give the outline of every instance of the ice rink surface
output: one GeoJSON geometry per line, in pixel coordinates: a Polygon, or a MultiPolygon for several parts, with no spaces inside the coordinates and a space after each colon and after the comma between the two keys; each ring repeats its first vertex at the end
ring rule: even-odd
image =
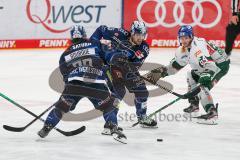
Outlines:
{"type": "MultiPolygon", "coordinates": [[[[29,160],[33,159],[38,160],[93,160],[97,159],[112,160],[133,160],[137,159],[160,160],[236,160],[240,159],[240,104],[240,64],[240,51],[236,50],[232,52],[232,61],[229,73],[218,83],[212,91],[215,103],[219,102],[219,124],[215,126],[200,125],[189,119],[175,120],[170,116],[177,115],[182,115],[182,109],[188,106],[187,100],[181,100],[161,112],[169,118],[164,120],[158,119],[158,129],[143,129],[138,126],[134,128],[129,127],[137,120],[130,121],[128,116],[120,119],[119,125],[123,127],[129,143],[125,145],[115,141],[109,136],[101,136],[104,122],[102,117],[93,120],[81,122],[69,122],[63,121],[57,126],[63,130],[72,130],[84,125],[87,127],[86,131],[76,136],[70,137],[65,137],[53,130],[47,138],[41,140],[36,133],[42,128],[42,122],[38,121],[21,133],[16,133],[7,131],[2,128],[3,124],[22,127],[34,118],[0,97],[0,160],[29,160]],[[157,137],[163,139],[163,142],[156,142],[157,137]]],[[[39,114],[58,99],[60,94],[51,89],[48,83],[49,77],[52,72],[58,65],[58,60],[62,50],[11,50],[7,51],[0,51],[0,91],[33,112],[39,114]]],[[[146,61],[162,64],[167,64],[173,57],[174,53],[174,49],[152,49],[150,54],[146,61]]],[[[190,68],[186,67],[174,76],[163,79],[173,84],[175,92],[182,93],[187,92],[186,73],[190,68]]],[[[150,98],[148,102],[148,114],[163,106],[176,98],[175,96],[168,94],[162,96],[150,98]]],[[[77,106],[73,113],[75,114],[90,110],[94,107],[91,104],[87,99],[83,99],[77,106]]],[[[135,113],[135,108],[122,103],[119,113],[123,115],[128,114],[135,113]]],[[[202,107],[200,112],[204,113],[202,107]]]]}

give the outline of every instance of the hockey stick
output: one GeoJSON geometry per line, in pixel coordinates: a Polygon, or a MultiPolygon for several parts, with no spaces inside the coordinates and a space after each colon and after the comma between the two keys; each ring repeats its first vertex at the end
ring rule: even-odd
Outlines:
{"type": "MultiPolygon", "coordinates": [[[[171,105],[175,103],[181,99],[179,96],[178,98],[172,101],[166,105],[160,108],[154,112],[149,115],[148,118],[150,118],[159,112],[163,110],[171,105]]],[[[139,121],[135,123],[130,127],[134,127],[140,123],[139,121]]]]}
{"type": "MultiPolygon", "coordinates": [[[[84,126],[81,127],[75,130],[71,131],[64,131],[56,127],[54,127],[55,130],[62,134],[66,136],[73,136],[79,134],[84,131],[85,131],[86,127],[84,126]]],[[[38,117],[37,115],[27,109],[16,102],[5,95],[1,93],[0,92],[0,96],[16,106],[23,110],[31,115],[36,118],[38,117]]],[[[45,120],[41,118],[37,118],[40,120],[43,122],[45,122],[45,120]]]]}
{"type": "Polygon", "coordinates": [[[182,99],[187,99],[192,97],[198,94],[201,90],[200,86],[201,87],[200,85],[199,85],[190,91],[182,95],[183,94],[179,94],[165,87],[160,85],[160,84],[152,82],[152,81],[147,78],[143,76],[140,76],[141,78],[147,81],[152,84],[153,84],[166,91],[169,93],[170,93],[182,99]]]}
{"type": "Polygon", "coordinates": [[[48,108],[38,116],[31,121],[26,125],[22,127],[14,127],[6,125],[3,125],[3,128],[9,131],[16,132],[21,132],[25,130],[27,128],[37,120],[40,118],[54,106],[53,104],[52,106],[51,106],[48,108]]]}
{"type": "MultiPolygon", "coordinates": [[[[148,116],[148,118],[150,118],[157,113],[168,107],[174,103],[180,100],[181,99],[187,99],[198,94],[199,93],[201,89],[201,85],[199,85],[190,91],[183,95],[181,95],[166,88],[156,83],[152,83],[153,84],[157,86],[178,97],[178,98],[169,103],[161,108],[157,110],[148,116]]],[[[147,81],[151,83],[151,82],[150,80],[142,76],[140,77],[147,81]]],[[[139,124],[139,121],[135,123],[131,126],[134,127],[139,124]]]]}
{"type": "MultiPolygon", "coordinates": [[[[192,97],[198,94],[201,90],[200,85],[196,87],[190,91],[184,94],[183,95],[175,92],[157,83],[153,82],[147,78],[143,76],[140,75],[140,79],[141,78],[147,81],[152,84],[157,86],[162,89],[178,97],[183,99],[187,99],[192,97]]],[[[132,52],[136,52],[130,48],[122,43],[122,41],[120,41],[117,37],[113,36],[113,38],[112,36],[113,40],[124,47],[125,48],[131,50],[132,52]]],[[[130,66],[129,68],[131,68],[130,66]]]]}

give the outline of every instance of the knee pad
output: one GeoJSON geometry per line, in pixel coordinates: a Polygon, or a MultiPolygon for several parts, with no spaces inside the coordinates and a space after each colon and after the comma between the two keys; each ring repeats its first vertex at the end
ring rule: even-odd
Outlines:
{"type": "Polygon", "coordinates": [[[66,113],[70,111],[71,110],[75,109],[76,103],[77,102],[73,99],[68,97],[63,96],[62,95],[56,104],[55,107],[66,113]]]}
{"type": "Polygon", "coordinates": [[[103,112],[104,113],[106,113],[114,110],[118,108],[119,103],[119,99],[116,98],[112,96],[110,96],[105,99],[106,100],[101,101],[98,103],[98,107],[95,109],[97,109],[103,112]]]}

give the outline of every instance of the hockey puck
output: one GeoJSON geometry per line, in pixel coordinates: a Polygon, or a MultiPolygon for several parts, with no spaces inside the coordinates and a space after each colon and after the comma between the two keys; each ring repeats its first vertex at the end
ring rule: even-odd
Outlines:
{"type": "Polygon", "coordinates": [[[158,142],[162,142],[164,140],[162,139],[157,139],[158,142]]]}

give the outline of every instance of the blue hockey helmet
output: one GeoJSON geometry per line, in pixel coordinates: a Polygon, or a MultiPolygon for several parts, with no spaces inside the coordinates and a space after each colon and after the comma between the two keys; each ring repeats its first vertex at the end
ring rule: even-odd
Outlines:
{"type": "Polygon", "coordinates": [[[141,34],[145,36],[147,33],[147,28],[144,22],[140,21],[134,21],[131,26],[131,32],[130,30],[131,34],[135,34],[136,33],[141,34]]]}
{"type": "Polygon", "coordinates": [[[189,37],[193,38],[194,34],[193,35],[193,30],[192,26],[188,25],[184,25],[182,26],[181,26],[178,32],[178,38],[185,36],[189,36],[189,37]]]}
{"type": "Polygon", "coordinates": [[[86,33],[86,32],[83,26],[78,25],[74,25],[71,29],[70,31],[71,39],[72,40],[76,39],[85,38],[87,36],[86,33]]]}

